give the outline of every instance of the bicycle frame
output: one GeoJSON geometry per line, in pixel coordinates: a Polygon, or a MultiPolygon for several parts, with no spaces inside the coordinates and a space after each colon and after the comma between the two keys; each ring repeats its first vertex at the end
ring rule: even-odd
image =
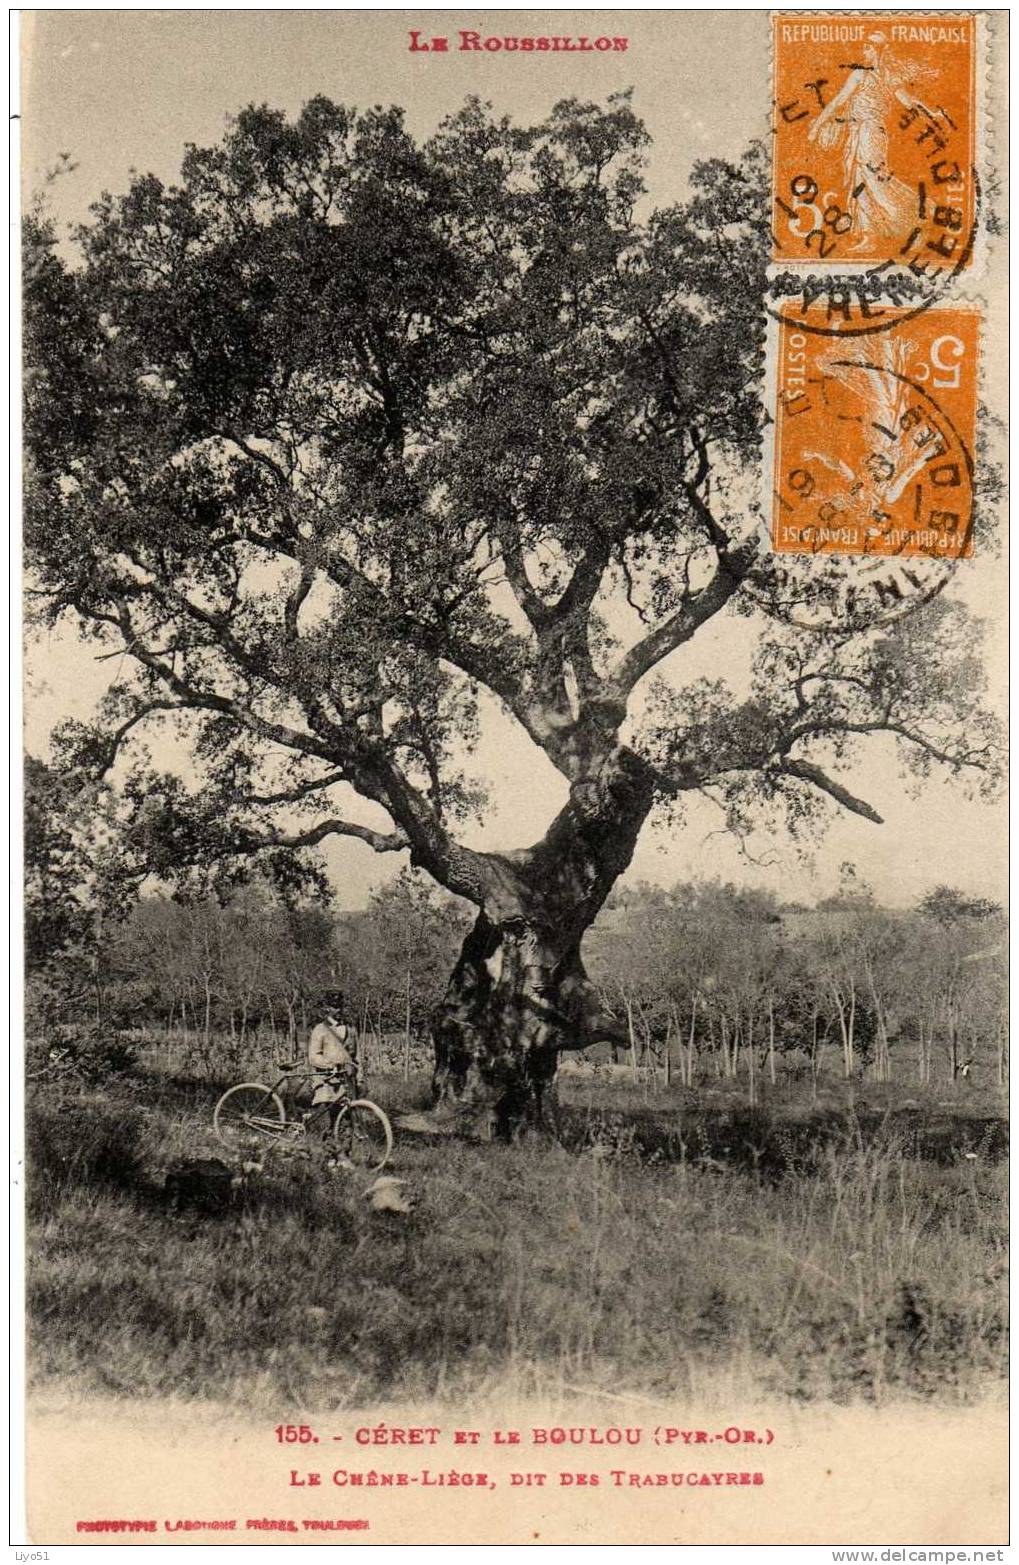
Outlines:
{"type": "MultiPolygon", "coordinates": [[[[301,1123],[300,1119],[294,1119],[290,1117],[291,1095],[282,1093],[281,1088],[287,1083],[294,1080],[298,1081],[298,1091],[301,1083],[313,1083],[319,1078],[320,1073],[307,1066],[297,1066],[287,1070],[267,1089],[268,1093],[276,1095],[283,1104],[286,1118],[280,1130],[284,1134],[289,1126],[301,1123]]],[[[335,1110],[351,1100],[351,1095],[343,1081],[336,1081],[339,1097],[329,1102],[313,1106],[316,1110],[323,1109],[335,1110]]]]}

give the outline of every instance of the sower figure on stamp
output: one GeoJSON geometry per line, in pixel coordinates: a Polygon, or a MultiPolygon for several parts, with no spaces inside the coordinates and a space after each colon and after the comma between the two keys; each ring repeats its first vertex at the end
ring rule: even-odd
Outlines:
{"type": "Polygon", "coordinates": [[[892,170],[889,161],[889,127],[895,114],[913,106],[916,96],[909,90],[920,76],[927,78],[933,73],[925,72],[912,61],[897,61],[886,47],[886,35],[874,31],[863,51],[863,62],[855,64],[843,86],[812,124],[807,140],[827,149],[839,146],[845,173],[846,191],[856,235],[855,249],[862,250],[879,241],[887,242],[908,229],[915,215],[916,196],[892,170]]]}
{"type": "Polygon", "coordinates": [[[344,1020],[345,1004],[343,994],[337,993],[325,997],[322,1007],[322,1017],[311,1030],[308,1043],[307,1057],[312,1077],[311,1113],[317,1121],[321,1118],[323,1135],[329,1135],[332,1130],[337,1106],[345,1096],[352,1096],[363,1078],[360,1061],[359,1042],[356,1028],[344,1020]]]}

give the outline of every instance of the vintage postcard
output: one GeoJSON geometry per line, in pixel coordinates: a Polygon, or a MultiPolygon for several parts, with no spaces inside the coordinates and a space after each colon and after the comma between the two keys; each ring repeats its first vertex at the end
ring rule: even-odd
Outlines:
{"type": "Polygon", "coordinates": [[[966,1549],[989,1561],[1007,1544],[1005,829],[1007,12],[987,11],[68,10],[20,12],[24,747],[24,1083],[14,1092],[15,1156],[24,1166],[26,1476],[18,1541],[41,1558],[49,1546],[643,1544],[966,1549]]]}

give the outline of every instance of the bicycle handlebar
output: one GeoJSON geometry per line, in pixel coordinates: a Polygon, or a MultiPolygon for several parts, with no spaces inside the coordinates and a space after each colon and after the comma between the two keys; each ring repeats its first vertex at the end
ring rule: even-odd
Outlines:
{"type": "MultiPolygon", "coordinates": [[[[303,1067],[309,1075],[323,1074],[332,1077],[341,1078],[352,1072],[350,1067],[338,1065],[329,1068],[327,1072],[320,1072],[317,1067],[312,1067],[309,1062],[298,1059],[291,1061],[275,1061],[275,1067],[286,1074],[303,1067]]],[[[352,1068],[355,1074],[361,1075],[356,1066],[352,1068]]]]}

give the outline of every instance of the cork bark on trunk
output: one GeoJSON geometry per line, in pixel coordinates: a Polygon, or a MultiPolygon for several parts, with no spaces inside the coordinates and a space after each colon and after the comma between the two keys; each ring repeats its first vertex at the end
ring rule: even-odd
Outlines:
{"type": "Polygon", "coordinates": [[[621,1041],[624,1029],[604,1011],[584,969],[580,942],[630,858],[654,797],[651,781],[638,757],[619,746],[600,765],[596,775],[572,786],[570,799],[541,841],[520,853],[483,855],[485,894],[475,923],[466,939],[433,1022],[435,1051],[434,1094],[437,1102],[455,1106],[484,1133],[511,1134],[527,1122],[542,1122],[561,1051],[582,1049],[602,1039],[621,1041]]]}

